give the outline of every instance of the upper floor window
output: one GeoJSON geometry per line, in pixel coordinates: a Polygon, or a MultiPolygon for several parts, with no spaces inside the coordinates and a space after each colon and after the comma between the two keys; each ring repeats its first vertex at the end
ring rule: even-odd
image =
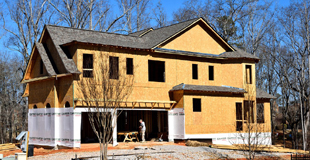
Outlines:
{"type": "Polygon", "coordinates": [[[251,65],[246,65],[246,83],[248,84],[252,84],[252,69],[251,65]]]}
{"type": "Polygon", "coordinates": [[[129,75],[133,75],[133,58],[126,58],[126,74],[129,75]]]}
{"type": "Polygon", "coordinates": [[[119,79],[119,59],[118,57],[114,57],[110,56],[109,59],[109,78],[112,79],[119,79]]]}
{"type": "Polygon", "coordinates": [[[192,64],[192,79],[198,79],[198,64],[192,64]]]}
{"type": "Polygon", "coordinates": [[[43,74],[43,60],[41,58],[40,63],[40,74],[43,74]]]}
{"type": "Polygon", "coordinates": [[[199,98],[193,98],[193,112],[201,112],[201,99],[199,98]]]}
{"type": "Polygon", "coordinates": [[[165,82],[165,62],[163,61],[159,61],[149,60],[148,63],[148,71],[149,81],[164,82],[165,82]]]}
{"type": "Polygon", "coordinates": [[[214,80],[214,66],[210,66],[208,67],[209,73],[209,80],[214,80]]]}
{"type": "Polygon", "coordinates": [[[264,123],[264,103],[257,103],[257,112],[256,110],[257,116],[257,123],[264,123]]]}
{"type": "Polygon", "coordinates": [[[83,54],[83,77],[93,77],[93,55],[91,54],[83,54]]]}

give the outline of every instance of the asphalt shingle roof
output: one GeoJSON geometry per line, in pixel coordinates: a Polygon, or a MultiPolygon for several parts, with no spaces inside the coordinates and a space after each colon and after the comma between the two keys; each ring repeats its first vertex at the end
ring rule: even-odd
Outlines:
{"type": "MultiPolygon", "coordinates": [[[[152,30],[146,33],[149,29],[144,30],[133,33],[128,35],[112,33],[73,28],[57,26],[49,25],[46,26],[46,29],[55,45],[58,55],[57,55],[62,62],[63,66],[68,73],[80,73],[77,68],[73,60],[66,55],[62,49],[61,46],[75,42],[94,44],[116,46],[141,49],[153,49],[159,51],[161,49],[156,48],[159,44],[167,40],[178,33],[179,33],[192,24],[198,21],[200,18],[190,20],[168,26],[152,30]],[[144,34],[141,36],[139,35],[144,34]]],[[[236,51],[226,52],[219,55],[213,56],[206,53],[187,52],[183,52],[180,54],[184,55],[211,58],[209,57],[231,58],[245,58],[258,59],[258,58],[241,50],[237,49],[236,51]]],[[[180,51],[176,51],[175,54],[179,54],[180,51]]]]}
{"type": "Polygon", "coordinates": [[[256,98],[259,99],[274,99],[277,97],[274,96],[269,94],[263,90],[258,88],[256,88],[256,98]]]}
{"type": "Polygon", "coordinates": [[[48,74],[48,75],[52,76],[56,75],[56,73],[48,56],[43,45],[40,43],[35,43],[35,45],[42,60],[48,74]]]}
{"type": "Polygon", "coordinates": [[[227,86],[217,86],[199,85],[193,85],[181,83],[181,84],[178,85],[173,87],[170,91],[176,91],[180,90],[189,91],[195,91],[212,92],[229,93],[235,93],[240,94],[245,93],[245,90],[240,88],[236,88],[227,86]]]}
{"type": "Polygon", "coordinates": [[[259,58],[251,54],[250,54],[243,50],[238,48],[234,48],[235,50],[236,51],[225,52],[219,55],[221,56],[218,57],[229,58],[247,58],[259,60],[259,58]]]}

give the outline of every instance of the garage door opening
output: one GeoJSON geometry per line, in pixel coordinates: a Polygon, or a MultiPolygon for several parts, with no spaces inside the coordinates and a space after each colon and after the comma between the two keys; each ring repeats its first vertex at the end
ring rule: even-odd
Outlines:
{"type": "MultiPolygon", "coordinates": [[[[134,110],[125,110],[121,111],[118,112],[121,112],[117,120],[117,131],[119,132],[134,131],[139,131],[139,125],[140,127],[139,119],[141,119],[145,122],[146,128],[145,137],[147,141],[154,140],[156,140],[161,137],[164,141],[168,141],[168,118],[167,111],[152,111],[138,110],[140,111],[134,110]]],[[[124,140],[124,136],[118,136],[118,142],[122,142],[124,140]]],[[[141,140],[141,136],[139,134],[139,140],[141,140]]]]}

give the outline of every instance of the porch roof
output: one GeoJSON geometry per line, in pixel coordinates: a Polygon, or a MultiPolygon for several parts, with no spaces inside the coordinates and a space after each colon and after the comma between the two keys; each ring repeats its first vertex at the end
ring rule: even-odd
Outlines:
{"type": "Polygon", "coordinates": [[[181,84],[178,85],[173,87],[170,91],[177,91],[181,90],[188,91],[197,91],[206,92],[223,93],[229,93],[242,94],[247,92],[244,90],[245,89],[233,87],[227,86],[218,86],[200,85],[193,85],[181,83],[181,84]]]}

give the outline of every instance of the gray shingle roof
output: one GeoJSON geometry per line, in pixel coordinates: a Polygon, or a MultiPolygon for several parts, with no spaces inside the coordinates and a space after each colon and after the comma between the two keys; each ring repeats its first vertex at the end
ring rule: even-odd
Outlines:
{"type": "Polygon", "coordinates": [[[148,28],[143,30],[142,30],[128,34],[130,36],[134,36],[138,37],[142,34],[151,30],[152,29],[154,28],[148,28]]]}
{"type": "Polygon", "coordinates": [[[220,53],[220,57],[227,58],[247,58],[259,60],[259,58],[253,55],[248,53],[241,49],[237,48],[235,48],[236,51],[225,52],[221,54],[220,53]]]}
{"type": "Polygon", "coordinates": [[[48,56],[43,45],[40,43],[35,43],[35,45],[42,60],[48,74],[48,75],[52,76],[56,75],[56,73],[48,56]]]}
{"type": "Polygon", "coordinates": [[[240,94],[245,93],[245,90],[241,89],[242,88],[237,88],[226,86],[217,86],[199,85],[193,85],[181,83],[181,84],[178,85],[173,87],[170,91],[176,91],[180,90],[189,91],[194,91],[211,92],[228,93],[233,93],[240,94]]]}
{"type": "MultiPolygon", "coordinates": [[[[96,31],[88,30],[57,26],[49,25],[46,26],[46,29],[56,47],[57,55],[61,61],[63,66],[56,66],[63,68],[69,73],[80,73],[77,68],[73,60],[66,55],[60,46],[74,42],[87,43],[92,44],[105,45],[126,47],[130,48],[145,49],[153,49],[161,43],[175,35],[185,29],[185,28],[198,21],[200,18],[194,19],[175,24],[165,27],[160,28],[147,32],[146,31],[150,29],[140,31],[127,35],[112,33],[96,31]],[[142,33],[146,33],[141,36],[142,33]]],[[[182,52],[182,55],[186,55],[200,57],[204,57],[237,58],[247,58],[258,59],[258,58],[241,50],[237,50],[232,52],[225,52],[218,56],[211,56],[206,53],[182,52]]],[[[178,51],[173,53],[175,54],[180,52],[178,51]]],[[[160,51],[157,47],[155,50],[160,51]]]]}
{"type": "Polygon", "coordinates": [[[256,98],[259,99],[274,99],[277,97],[274,96],[269,94],[263,90],[258,88],[256,88],[256,98]]]}

